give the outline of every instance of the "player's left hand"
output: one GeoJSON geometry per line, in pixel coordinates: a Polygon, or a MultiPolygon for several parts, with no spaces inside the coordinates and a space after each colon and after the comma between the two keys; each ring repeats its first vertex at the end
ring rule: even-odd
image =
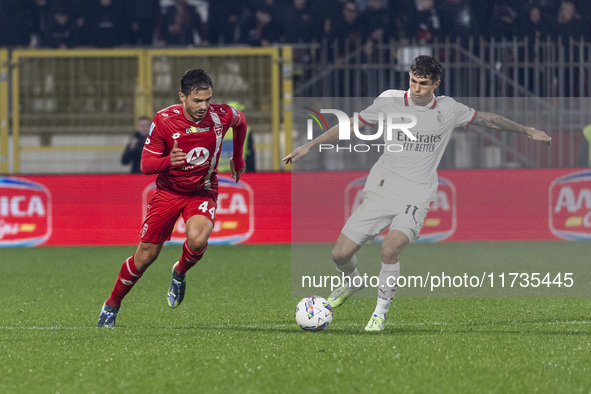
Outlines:
{"type": "Polygon", "coordinates": [[[528,128],[528,137],[532,139],[533,140],[542,142],[545,145],[549,146],[551,143],[552,138],[547,135],[544,131],[538,130],[534,128],[528,128]]]}
{"type": "Polygon", "coordinates": [[[244,166],[238,171],[236,171],[235,166],[234,160],[232,157],[230,160],[231,176],[231,178],[236,180],[236,183],[238,183],[240,178],[240,175],[245,172],[246,168],[246,166],[244,166]]]}
{"type": "Polygon", "coordinates": [[[171,166],[171,167],[175,167],[183,164],[186,163],[186,159],[187,155],[181,150],[183,149],[178,148],[178,140],[174,140],[173,147],[170,154],[171,166]]]}

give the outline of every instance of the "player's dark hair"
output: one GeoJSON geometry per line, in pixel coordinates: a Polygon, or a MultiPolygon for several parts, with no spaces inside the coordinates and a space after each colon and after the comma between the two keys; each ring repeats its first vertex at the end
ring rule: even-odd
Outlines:
{"type": "Polygon", "coordinates": [[[439,81],[442,73],[442,67],[440,63],[434,57],[425,55],[420,55],[415,58],[412,63],[410,70],[412,74],[418,77],[425,78],[429,78],[433,81],[439,81]]]}
{"type": "Polygon", "coordinates": [[[214,87],[210,76],[202,69],[193,69],[185,72],[180,81],[181,92],[187,97],[192,91],[206,90],[214,87]]]}

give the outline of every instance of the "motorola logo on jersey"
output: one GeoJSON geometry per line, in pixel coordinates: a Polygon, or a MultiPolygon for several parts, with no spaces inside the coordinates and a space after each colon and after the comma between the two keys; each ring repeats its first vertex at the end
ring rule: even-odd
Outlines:
{"type": "MultiPolygon", "coordinates": [[[[252,236],[255,226],[254,198],[252,189],[247,183],[243,182],[236,183],[230,177],[218,175],[219,192],[215,217],[214,228],[208,242],[211,244],[234,244],[243,242],[247,240],[252,236]]],[[[171,238],[170,243],[177,244],[183,244],[186,238],[185,229],[185,223],[181,215],[176,223],[171,238]]],[[[154,192],[154,184],[152,183],[144,189],[143,196],[143,212],[146,213],[148,204],[154,192]]]]}
{"type": "MultiPolygon", "coordinates": [[[[448,238],[455,233],[457,221],[456,194],[456,188],[449,179],[438,177],[439,185],[435,199],[431,204],[429,212],[425,220],[420,233],[420,237],[416,242],[437,242],[448,238]]],[[[345,222],[353,212],[363,202],[365,197],[363,190],[367,177],[361,177],[350,182],[345,189],[345,222]]],[[[384,234],[377,239],[383,239],[384,234]]]]}
{"type": "Polygon", "coordinates": [[[200,165],[204,163],[208,160],[210,155],[209,151],[205,148],[201,147],[197,147],[188,152],[186,157],[186,161],[191,164],[196,165],[200,165]]]}
{"type": "Polygon", "coordinates": [[[557,178],[553,180],[549,187],[549,227],[552,233],[559,238],[567,240],[591,240],[591,170],[585,170],[568,174],[557,178]]]}
{"type": "Polygon", "coordinates": [[[43,243],[50,237],[52,228],[51,207],[51,194],[45,186],[28,180],[10,177],[0,177],[0,246],[35,246],[43,243]]]}

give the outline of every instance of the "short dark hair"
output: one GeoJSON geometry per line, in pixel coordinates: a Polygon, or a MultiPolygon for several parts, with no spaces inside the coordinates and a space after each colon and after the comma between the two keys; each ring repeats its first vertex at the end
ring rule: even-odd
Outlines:
{"type": "Polygon", "coordinates": [[[414,59],[410,68],[411,72],[418,77],[425,78],[429,78],[433,81],[439,81],[442,73],[442,67],[438,60],[431,56],[424,55],[420,55],[414,59]]]}
{"type": "Polygon", "coordinates": [[[206,90],[214,87],[210,76],[202,69],[193,69],[185,72],[180,81],[181,92],[187,97],[192,91],[206,90]]]}

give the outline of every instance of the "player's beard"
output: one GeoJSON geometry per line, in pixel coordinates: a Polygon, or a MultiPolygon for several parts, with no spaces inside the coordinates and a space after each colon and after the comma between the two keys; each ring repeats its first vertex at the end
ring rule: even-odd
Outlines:
{"type": "Polygon", "coordinates": [[[206,110],[202,112],[200,112],[196,111],[190,114],[193,121],[197,123],[203,120],[207,112],[207,110],[206,110]]]}

